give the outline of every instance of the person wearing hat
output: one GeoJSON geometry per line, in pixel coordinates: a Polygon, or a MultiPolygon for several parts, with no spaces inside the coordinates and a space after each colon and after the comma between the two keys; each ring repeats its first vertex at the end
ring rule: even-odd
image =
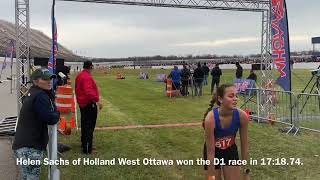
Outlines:
{"type": "Polygon", "coordinates": [[[47,146],[49,137],[48,134],[48,125],[54,125],[59,121],[60,115],[55,105],[54,100],[55,96],[52,90],[52,86],[51,79],[56,77],[54,74],[50,73],[48,69],[42,68],[34,70],[31,76],[32,84],[25,97],[19,114],[19,118],[12,148],[17,158],[16,160],[17,165],[20,165],[22,179],[40,179],[40,163],[43,157],[43,154],[47,146]],[[33,160],[38,163],[34,164],[30,163],[24,164],[20,162],[33,160]]]}
{"type": "Polygon", "coordinates": [[[100,103],[99,92],[96,83],[92,77],[91,73],[93,69],[93,65],[91,61],[85,61],[83,65],[83,69],[76,78],[75,85],[75,90],[78,106],[79,104],[81,115],[81,140],[82,150],[84,154],[91,154],[97,152],[92,148],[92,144],[93,134],[95,128],[97,116],[98,107],[100,111],[102,108],[102,104],[100,103]]]}

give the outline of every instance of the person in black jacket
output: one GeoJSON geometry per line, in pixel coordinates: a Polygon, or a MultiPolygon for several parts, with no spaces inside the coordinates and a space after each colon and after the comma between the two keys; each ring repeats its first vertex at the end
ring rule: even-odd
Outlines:
{"type": "Polygon", "coordinates": [[[253,81],[257,82],[257,75],[255,74],[253,69],[251,69],[250,72],[249,77],[248,75],[247,79],[255,80],[253,81]]]}
{"type": "Polygon", "coordinates": [[[195,96],[202,96],[202,85],[204,77],[204,75],[203,68],[201,68],[201,64],[199,63],[198,62],[198,67],[194,70],[194,74],[193,75],[195,83],[195,96]]]}
{"type": "Polygon", "coordinates": [[[237,66],[236,73],[236,79],[241,79],[243,75],[243,69],[239,62],[236,62],[236,68],[237,66]]]}
{"type": "Polygon", "coordinates": [[[219,87],[220,77],[222,74],[222,72],[220,68],[219,69],[219,64],[216,64],[214,68],[213,68],[211,72],[212,78],[211,89],[211,93],[212,95],[215,87],[217,89],[219,87]]]}
{"type": "Polygon", "coordinates": [[[207,66],[205,62],[203,66],[202,66],[204,74],[203,86],[204,85],[208,85],[208,79],[207,81],[210,70],[208,66],[207,66]]]}
{"type": "Polygon", "coordinates": [[[40,175],[41,159],[42,161],[43,154],[46,149],[48,142],[48,125],[54,125],[59,121],[60,115],[56,108],[54,100],[55,96],[52,90],[52,86],[51,79],[56,77],[45,68],[40,68],[42,69],[37,69],[32,73],[31,78],[33,84],[27,92],[27,96],[23,99],[23,103],[20,112],[17,126],[13,144],[12,148],[17,158],[15,164],[20,165],[21,171],[21,175],[22,179],[39,179],[40,175]],[[28,160],[34,160],[35,164],[28,164],[26,165],[20,162],[27,161],[28,160]]]}
{"type": "Polygon", "coordinates": [[[187,96],[188,94],[188,87],[189,81],[191,74],[190,70],[185,66],[187,65],[183,65],[183,68],[181,72],[182,89],[182,94],[183,96],[187,96]]]}

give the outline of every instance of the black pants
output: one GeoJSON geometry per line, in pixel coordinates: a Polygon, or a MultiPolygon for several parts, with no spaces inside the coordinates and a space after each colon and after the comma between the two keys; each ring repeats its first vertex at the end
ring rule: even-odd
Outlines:
{"type": "Polygon", "coordinates": [[[173,83],[172,86],[172,90],[180,90],[180,88],[181,84],[179,83],[173,83]]]}
{"type": "Polygon", "coordinates": [[[220,79],[214,78],[212,78],[211,89],[211,93],[212,95],[215,87],[217,89],[219,86],[220,79]]]}
{"type": "Polygon", "coordinates": [[[92,147],[93,133],[95,128],[97,116],[97,107],[96,103],[90,103],[85,107],[81,108],[80,106],[81,118],[81,141],[82,145],[83,153],[88,154],[90,154],[92,151],[92,147]]]}
{"type": "Polygon", "coordinates": [[[182,94],[183,96],[187,96],[188,94],[188,85],[189,81],[187,80],[185,81],[184,79],[182,82],[182,94]]]}
{"type": "Polygon", "coordinates": [[[195,96],[202,96],[202,91],[203,81],[201,82],[195,82],[195,96]]]}

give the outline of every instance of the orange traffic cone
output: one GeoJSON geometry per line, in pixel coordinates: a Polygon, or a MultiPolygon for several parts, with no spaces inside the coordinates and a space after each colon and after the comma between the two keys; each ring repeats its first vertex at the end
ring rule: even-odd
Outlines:
{"type": "Polygon", "coordinates": [[[75,119],[76,118],[72,115],[70,122],[70,126],[72,129],[76,128],[75,119]]]}
{"type": "Polygon", "coordinates": [[[67,124],[64,116],[61,116],[60,119],[60,128],[61,130],[65,130],[66,128],[66,126],[67,124]]]}
{"type": "Polygon", "coordinates": [[[65,135],[71,135],[71,128],[69,127],[65,127],[67,128],[63,131],[65,135]]]}

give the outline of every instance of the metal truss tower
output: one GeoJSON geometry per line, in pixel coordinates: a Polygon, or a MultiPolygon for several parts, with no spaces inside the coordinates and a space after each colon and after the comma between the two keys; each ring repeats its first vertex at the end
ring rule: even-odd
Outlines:
{"type": "Polygon", "coordinates": [[[15,0],[15,17],[16,39],[16,65],[17,87],[17,107],[18,111],[16,112],[19,112],[22,105],[23,98],[26,96],[28,86],[27,83],[30,79],[30,62],[29,58],[30,42],[30,32],[29,9],[29,0],[15,0]]]}
{"type": "MultiPolygon", "coordinates": [[[[262,74],[260,87],[263,89],[274,83],[274,76],[272,72],[273,67],[273,63],[271,55],[271,4],[270,0],[57,0],[61,1],[84,2],[93,3],[118,4],[127,5],[143,6],[164,7],[178,8],[201,9],[221,10],[238,11],[248,11],[261,13],[262,17],[261,49],[261,72],[262,74]]],[[[269,114],[273,112],[272,105],[272,98],[269,91],[262,91],[259,106],[260,111],[258,112],[260,117],[269,118],[269,114]]]]}
{"type": "MultiPolygon", "coordinates": [[[[271,34],[271,8],[270,10],[264,11],[262,13],[262,24],[261,45],[261,65],[262,63],[261,70],[262,75],[261,82],[261,86],[259,86],[263,89],[269,89],[274,86],[275,81],[274,80],[274,76],[272,71],[273,67],[273,61],[271,55],[271,43],[272,39],[271,34]],[[263,65],[264,67],[266,69],[263,69],[263,65]]],[[[260,103],[258,104],[260,111],[257,112],[261,114],[257,116],[259,117],[263,117],[269,119],[270,115],[273,111],[272,92],[263,90],[264,91],[261,91],[260,103]]]]}
{"type": "MultiPolygon", "coordinates": [[[[240,11],[248,11],[261,13],[262,17],[261,49],[261,64],[264,64],[265,70],[261,69],[262,76],[261,81],[261,87],[263,88],[268,84],[274,81],[274,77],[272,72],[273,66],[273,62],[271,56],[271,4],[270,0],[57,0],[60,1],[81,2],[94,3],[117,4],[128,5],[142,6],[165,7],[178,8],[201,9],[221,10],[240,11]]],[[[25,95],[24,89],[27,88],[26,81],[29,77],[30,70],[29,65],[29,35],[30,31],[29,18],[29,0],[16,0],[16,22],[17,44],[16,48],[17,62],[17,71],[18,83],[17,87],[18,95],[18,112],[21,106],[22,99],[25,95]]],[[[259,106],[261,112],[260,116],[268,118],[270,112],[272,112],[272,100],[267,93],[264,93],[259,106]]]]}

